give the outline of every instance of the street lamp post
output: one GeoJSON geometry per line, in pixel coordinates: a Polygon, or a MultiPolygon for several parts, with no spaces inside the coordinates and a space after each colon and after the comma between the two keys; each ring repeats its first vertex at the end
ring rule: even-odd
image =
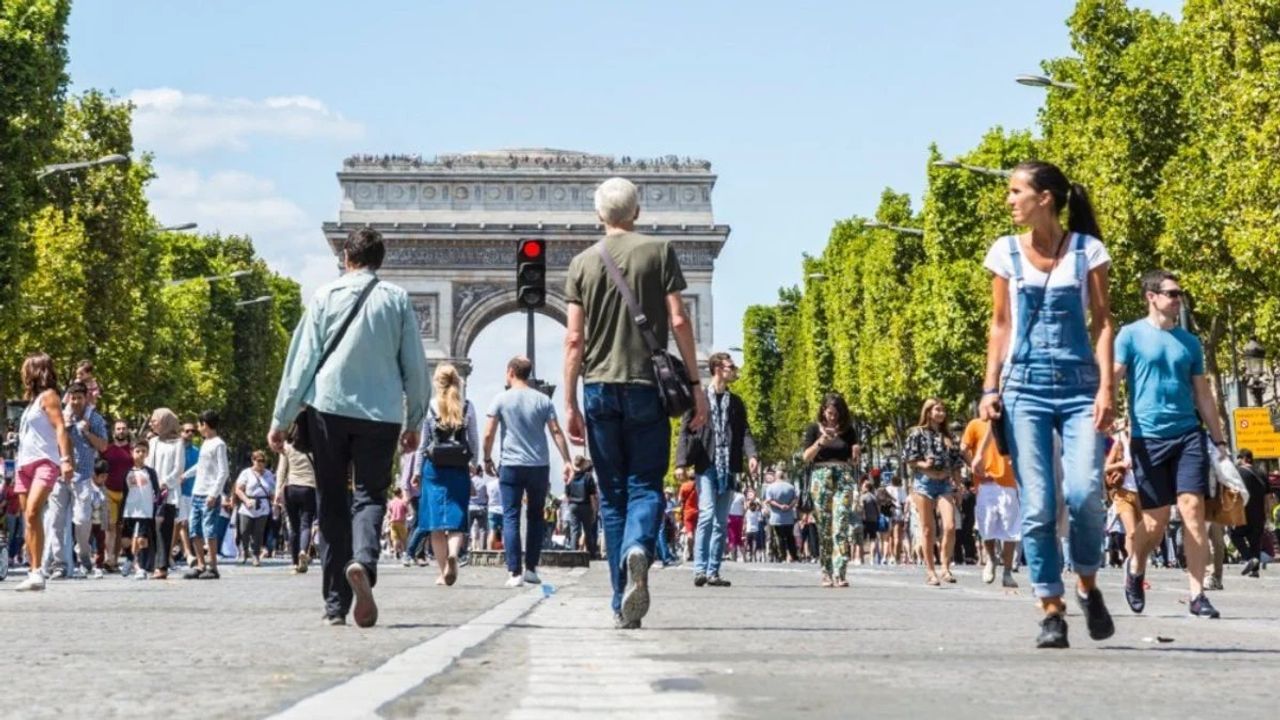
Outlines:
{"type": "Polygon", "coordinates": [[[129,160],[127,156],[120,154],[112,154],[93,160],[54,164],[43,167],[35,173],[38,180],[49,176],[66,172],[104,165],[125,163],[129,160]]]}
{"type": "Polygon", "coordinates": [[[165,226],[157,228],[151,232],[155,233],[176,232],[180,232],[194,229],[198,227],[198,224],[194,222],[185,223],[171,226],[165,226]]]}
{"type": "Polygon", "coordinates": [[[1015,82],[1026,86],[1037,87],[1049,87],[1066,90],[1075,90],[1079,89],[1079,85],[1074,83],[1055,80],[1047,76],[1030,74],[1020,74],[1015,77],[1015,82]]]}
{"type": "Polygon", "coordinates": [[[978,174],[1002,178],[1008,178],[1012,174],[1010,170],[971,165],[952,160],[939,160],[932,163],[934,167],[953,169],[963,169],[978,174]]]}
{"type": "Polygon", "coordinates": [[[273,300],[273,296],[269,295],[263,295],[252,299],[234,303],[238,307],[243,307],[251,305],[270,302],[273,300]]]}
{"type": "Polygon", "coordinates": [[[1253,406],[1262,406],[1266,384],[1263,378],[1266,355],[1265,348],[1255,339],[1251,339],[1241,351],[1245,362],[1245,368],[1244,379],[1253,401],[1253,406]]]}

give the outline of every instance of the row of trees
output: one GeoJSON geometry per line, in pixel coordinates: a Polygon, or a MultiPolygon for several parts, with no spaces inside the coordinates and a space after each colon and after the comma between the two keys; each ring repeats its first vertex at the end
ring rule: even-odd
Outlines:
{"type": "Polygon", "coordinates": [[[154,175],[149,154],[134,155],[130,105],[93,90],[74,97],[66,95],[66,0],[21,0],[0,5],[0,379],[5,396],[15,400],[22,394],[18,374],[23,356],[39,350],[53,356],[64,384],[80,359],[93,360],[103,391],[102,412],[138,424],[153,409],[164,405],[187,417],[207,408],[220,412],[232,447],[262,443],[290,333],[302,313],[299,285],[272,272],[255,252],[250,238],[164,232],[149,211],[144,188],[154,175]],[[35,178],[41,166],[97,158],[113,154],[132,156],[131,162],[35,178]],[[242,305],[236,303],[270,294],[273,302],[242,305]]]}
{"type": "MultiPolygon", "coordinates": [[[[1187,0],[1181,21],[1127,6],[1123,0],[1080,0],[1067,23],[1075,56],[1043,62],[1045,72],[1078,88],[1051,88],[1039,115],[1039,133],[992,128],[973,149],[955,159],[970,166],[1008,169],[1023,159],[1049,159],[1090,189],[1110,254],[1114,311],[1119,322],[1129,322],[1146,312],[1136,283],[1143,270],[1161,266],[1178,273],[1195,300],[1194,318],[1205,344],[1209,373],[1218,378],[1231,368],[1229,333],[1259,339],[1273,354],[1280,344],[1280,161],[1280,0],[1187,0]]],[[[755,433],[764,440],[764,457],[775,462],[794,453],[803,424],[812,420],[823,391],[839,390],[868,426],[896,441],[916,419],[923,399],[937,395],[963,414],[981,392],[990,304],[990,280],[981,262],[994,238],[1014,232],[1004,201],[1006,187],[1000,177],[934,165],[941,155],[932,147],[927,156],[927,190],[919,210],[902,194],[886,189],[874,217],[838,221],[821,255],[803,257],[804,284],[780,290],[777,304],[749,307],[744,317],[744,372],[740,384],[755,433]]]]}

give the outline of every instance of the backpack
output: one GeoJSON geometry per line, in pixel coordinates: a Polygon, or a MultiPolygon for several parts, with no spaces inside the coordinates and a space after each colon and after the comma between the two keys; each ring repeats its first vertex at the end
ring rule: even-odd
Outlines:
{"type": "Polygon", "coordinates": [[[568,501],[574,503],[582,503],[588,501],[588,493],[587,489],[588,477],[588,473],[576,473],[566,486],[565,491],[565,496],[568,501]]]}
{"type": "Polygon", "coordinates": [[[433,407],[428,407],[429,427],[428,443],[423,454],[438,468],[467,468],[472,462],[475,455],[469,443],[465,420],[467,408],[464,404],[464,422],[460,427],[452,428],[442,426],[437,423],[438,418],[433,407]]]}

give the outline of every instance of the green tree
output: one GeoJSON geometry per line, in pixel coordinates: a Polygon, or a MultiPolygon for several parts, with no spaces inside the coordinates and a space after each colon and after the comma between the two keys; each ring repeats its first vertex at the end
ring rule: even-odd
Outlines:
{"type": "Polygon", "coordinates": [[[70,10],[70,0],[9,0],[0,4],[0,307],[8,308],[23,274],[30,270],[32,262],[29,221],[41,204],[41,193],[36,174],[41,167],[51,162],[54,155],[53,143],[61,128],[63,99],[68,81],[65,69],[68,60],[66,28],[70,10]]]}

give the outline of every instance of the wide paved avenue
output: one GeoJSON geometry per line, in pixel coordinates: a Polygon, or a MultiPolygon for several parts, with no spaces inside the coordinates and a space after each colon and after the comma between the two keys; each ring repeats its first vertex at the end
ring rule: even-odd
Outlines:
{"type": "Polygon", "coordinates": [[[1231,577],[1214,597],[1224,619],[1207,622],[1186,617],[1185,581],[1175,571],[1151,571],[1147,615],[1134,618],[1122,602],[1119,574],[1105,570],[1102,582],[1119,628],[1113,639],[1095,645],[1072,607],[1070,651],[1035,651],[1036,609],[1025,593],[982,584],[976,567],[959,568],[957,586],[926,588],[919,570],[908,567],[852,567],[850,590],[820,589],[814,565],[725,564],[733,588],[695,588],[685,566],[652,572],[654,604],[642,631],[614,631],[607,608],[607,577],[599,563],[586,570],[543,570],[544,587],[502,589],[503,569],[465,567],[455,588],[435,587],[433,571],[384,563],[377,593],[382,615],[375,629],[322,625],[317,572],[295,577],[277,563],[255,569],[228,565],[221,581],[74,580],[51,582],[45,593],[11,593],[12,579],[0,584],[0,622],[11,667],[24,666],[42,680],[38,694],[11,685],[3,715],[28,718],[190,717],[195,718],[645,718],[929,717],[944,718],[1071,717],[1205,717],[1229,708],[1239,718],[1274,712],[1275,669],[1280,658],[1280,621],[1276,613],[1280,580],[1231,577]]]}

